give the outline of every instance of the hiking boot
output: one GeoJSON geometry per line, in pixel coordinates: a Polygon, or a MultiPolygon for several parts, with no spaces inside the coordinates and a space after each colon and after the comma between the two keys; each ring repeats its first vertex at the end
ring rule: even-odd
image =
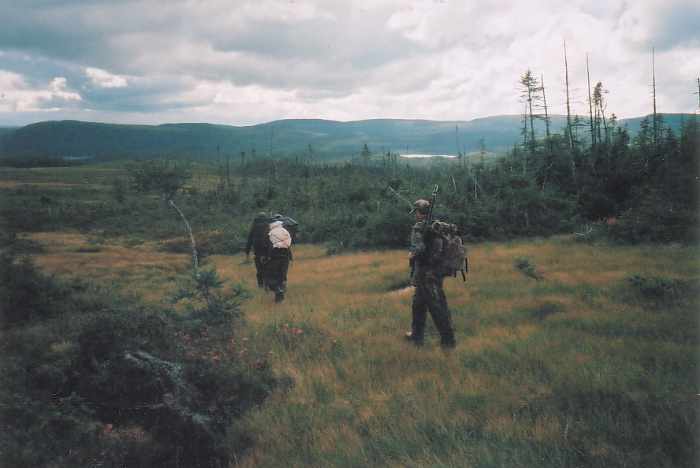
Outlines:
{"type": "Polygon", "coordinates": [[[412,332],[413,331],[409,331],[405,333],[404,338],[405,340],[410,342],[414,344],[416,346],[422,346],[423,344],[423,338],[422,336],[420,337],[412,332]]]}
{"type": "Polygon", "coordinates": [[[441,348],[444,350],[451,350],[455,348],[456,346],[456,342],[454,338],[454,337],[451,338],[441,339],[441,348]]]}

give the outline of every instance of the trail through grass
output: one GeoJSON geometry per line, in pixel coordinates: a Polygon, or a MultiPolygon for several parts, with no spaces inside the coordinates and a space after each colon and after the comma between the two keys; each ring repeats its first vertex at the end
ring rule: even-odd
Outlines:
{"type": "MultiPolygon", "coordinates": [[[[446,279],[446,291],[457,333],[457,349],[442,353],[432,327],[425,347],[417,350],[400,339],[409,326],[411,293],[405,287],[408,259],[403,251],[366,252],[328,257],[320,246],[298,245],[289,273],[288,300],[276,306],[271,294],[255,288],[254,267],[242,256],[212,256],[208,260],[225,280],[246,285],[253,297],[243,305],[248,322],[247,341],[251,350],[266,349],[276,371],[294,378],[293,388],[277,395],[244,419],[244,428],[256,434],[256,446],[239,466],[446,466],[503,467],[624,466],[693,466],[696,458],[697,402],[697,282],[700,275],[698,249],[685,247],[620,247],[583,245],[559,238],[550,240],[479,244],[470,248],[470,271],[467,284],[458,279],[446,279]],[[650,302],[625,279],[633,275],[684,281],[689,287],[684,297],[650,302]],[[529,278],[513,266],[515,258],[528,257],[543,279],[529,278]]],[[[175,277],[187,269],[189,256],[158,252],[154,243],[130,247],[115,244],[91,244],[83,235],[34,234],[47,250],[36,257],[40,266],[55,273],[90,277],[139,294],[149,301],[161,301],[175,290],[175,277]]]]}

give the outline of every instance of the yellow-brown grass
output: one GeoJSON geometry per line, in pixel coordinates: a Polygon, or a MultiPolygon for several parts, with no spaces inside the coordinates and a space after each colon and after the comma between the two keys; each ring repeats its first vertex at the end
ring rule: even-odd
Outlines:
{"type": "MultiPolygon", "coordinates": [[[[298,245],[289,273],[288,296],[283,304],[274,304],[272,295],[255,288],[254,266],[241,255],[210,257],[222,279],[243,284],[254,294],[244,305],[251,345],[267,348],[275,371],[291,376],[296,384],[286,394],[277,394],[245,419],[245,426],[256,434],[257,442],[252,454],[239,462],[239,466],[353,466],[355,462],[394,466],[427,466],[443,463],[447,466],[470,466],[468,445],[432,452],[430,448],[409,457],[413,446],[426,443],[425,428],[455,437],[456,428],[478,427],[504,438],[566,446],[568,434],[567,419],[550,412],[526,417],[532,404],[552,396],[551,384],[534,378],[523,381],[512,375],[514,371],[480,368],[478,359],[486,352],[503,353],[513,344],[529,359],[523,365],[542,360],[559,369],[563,378],[579,379],[581,370],[595,365],[610,350],[621,350],[628,342],[623,339],[583,335],[574,343],[568,342],[569,333],[550,340],[544,339],[544,324],[565,326],[573,321],[628,320],[632,325],[650,319],[638,305],[615,303],[606,293],[632,273],[688,278],[700,273],[692,248],[616,248],[575,244],[565,239],[471,245],[469,282],[446,279],[446,290],[457,332],[458,348],[450,353],[442,353],[433,334],[423,349],[414,348],[400,339],[410,323],[411,288],[402,287],[408,273],[405,251],[366,252],[328,257],[319,246],[298,245]],[[516,257],[529,257],[545,279],[537,281],[522,274],[512,266],[516,257]],[[393,456],[377,460],[369,439],[378,439],[398,450],[393,456]],[[554,311],[550,315],[536,316],[545,305],[554,311]],[[287,331],[295,327],[305,330],[298,335],[287,331]]],[[[130,248],[114,244],[100,245],[98,252],[79,252],[89,239],[79,234],[47,233],[32,235],[48,248],[47,252],[36,257],[39,265],[48,271],[114,283],[155,303],[174,290],[173,276],[187,270],[190,256],[157,252],[151,244],[130,248]]],[[[611,385],[620,381],[614,366],[594,371],[589,385],[611,385]]]]}

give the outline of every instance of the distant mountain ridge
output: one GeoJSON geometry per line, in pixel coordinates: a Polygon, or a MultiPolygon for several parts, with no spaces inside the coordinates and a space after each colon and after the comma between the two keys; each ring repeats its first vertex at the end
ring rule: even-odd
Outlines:
{"type": "MultiPolygon", "coordinates": [[[[45,121],[18,128],[0,128],[0,154],[6,157],[90,158],[96,160],[106,160],[163,156],[186,156],[210,159],[226,155],[237,156],[246,151],[247,157],[310,155],[316,159],[349,159],[359,153],[365,143],[374,152],[384,152],[440,154],[455,154],[459,151],[470,152],[479,150],[481,139],[488,151],[507,151],[520,141],[522,124],[520,115],[504,115],[461,121],[444,121],[393,119],[375,119],[345,122],[319,119],[290,119],[249,126],[236,126],[195,123],[152,125],[111,124],[79,121],[45,121]]],[[[664,123],[675,129],[680,128],[681,120],[690,118],[691,114],[664,114],[664,123]]],[[[627,127],[633,135],[637,132],[643,117],[620,120],[619,125],[627,127]]],[[[566,116],[554,115],[551,119],[551,132],[561,132],[566,122],[566,116]]],[[[544,122],[538,121],[536,125],[538,134],[544,134],[544,122]]]]}

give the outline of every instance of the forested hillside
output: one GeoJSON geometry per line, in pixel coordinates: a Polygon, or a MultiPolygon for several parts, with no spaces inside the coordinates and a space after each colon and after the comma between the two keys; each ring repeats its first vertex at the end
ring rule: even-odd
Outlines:
{"type": "MultiPolygon", "coordinates": [[[[359,155],[365,143],[372,153],[396,152],[401,153],[453,154],[474,152],[483,149],[492,152],[506,152],[521,141],[523,124],[522,116],[497,116],[467,121],[444,121],[382,119],[342,122],[316,119],[284,120],[244,127],[203,124],[127,125],[72,121],[56,121],[42,122],[15,129],[0,129],[0,152],[6,160],[16,162],[37,159],[86,158],[92,161],[158,157],[184,157],[198,159],[217,159],[225,156],[253,160],[263,157],[287,158],[301,156],[319,161],[346,160],[359,155]]],[[[548,116],[550,132],[559,132],[566,124],[566,116],[548,116]]],[[[679,114],[665,116],[667,125],[678,131],[683,120],[690,118],[679,114]]],[[[620,127],[628,126],[632,135],[636,135],[642,118],[618,121],[620,127]]],[[[545,136],[545,122],[539,119],[533,124],[537,136],[545,136]]]]}
{"type": "Polygon", "coordinates": [[[0,148],[2,148],[2,143],[4,139],[5,138],[12,133],[18,129],[15,127],[1,127],[0,125],[0,148]]]}

